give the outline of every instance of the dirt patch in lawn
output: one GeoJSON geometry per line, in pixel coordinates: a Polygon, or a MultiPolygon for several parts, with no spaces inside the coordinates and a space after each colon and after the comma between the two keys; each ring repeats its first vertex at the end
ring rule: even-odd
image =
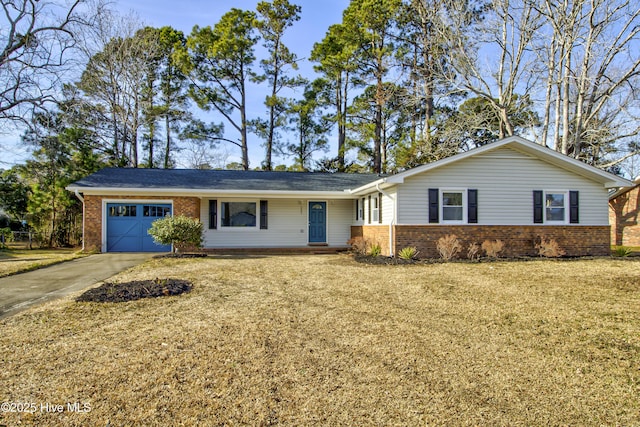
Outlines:
{"type": "Polygon", "coordinates": [[[98,287],[90,289],[75,299],[78,302],[124,302],[137,300],[145,298],[157,298],[157,297],[178,295],[190,291],[192,287],[191,282],[177,279],[156,279],[152,280],[138,280],[121,283],[114,283],[106,282],[98,287]]]}

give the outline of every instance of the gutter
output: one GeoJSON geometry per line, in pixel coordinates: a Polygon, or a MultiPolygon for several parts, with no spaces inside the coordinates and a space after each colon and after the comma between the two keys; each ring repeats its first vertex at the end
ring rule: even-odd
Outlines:
{"type": "Polygon", "coordinates": [[[166,188],[106,187],[84,187],[68,186],[66,189],[73,192],[81,191],[86,194],[93,195],[106,196],[127,194],[144,197],[145,196],[165,196],[169,197],[174,196],[205,197],[237,197],[258,198],[262,197],[283,198],[310,198],[353,199],[352,195],[348,190],[332,191],[266,190],[230,190],[208,189],[166,188]]]}
{"type": "Polygon", "coordinates": [[[84,252],[85,248],[85,238],[84,240],[85,232],[85,200],[84,198],[81,194],[78,188],[76,188],[74,192],[76,197],[81,201],[83,206],[82,213],[82,249],[84,252]]]}
{"type": "MultiPolygon", "coordinates": [[[[394,256],[393,243],[393,236],[394,226],[396,222],[396,217],[397,211],[396,200],[390,195],[381,188],[379,183],[376,183],[376,189],[385,196],[393,201],[392,208],[392,219],[389,225],[389,256],[392,257],[394,256]]],[[[380,206],[379,209],[382,210],[382,206],[380,206]]]]}

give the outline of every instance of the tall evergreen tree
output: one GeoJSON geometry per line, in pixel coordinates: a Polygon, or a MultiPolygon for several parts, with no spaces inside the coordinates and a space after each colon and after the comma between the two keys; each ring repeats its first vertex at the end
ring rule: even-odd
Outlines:
{"type": "Polygon", "coordinates": [[[265,101],[269,114],[268,120],[256,120],[257,133],[265,138],[266,153],[263,168],[267,170],[272,170],[272,156],[277,136],[277,129],[286,125],[285,114],[287,106],[287,99],[281,96],[281,91],[286,88],[300,87],[303,83],[302,77],[290,77],[287,73],[287,68],[297,69],[297,56],[289,50],[283,42],[285,31],[300,19],[301,6],[291,4],[286,0],[275,0],[271,3],[263,1],[257,4],[258,19],[255,25],[262,36],[263,44],[269,55],[260,62],[265,75],[258,77],[259,81],[266,80],[270,87],[270,92],[265,101]]]}
{"type": "Polygon", "coordinates": [[[199,107],[205,110],[214,110],[221,114],[230,125],[237,130],[240,135],[238,140],[223,138],[219,139],[240,147],[241,152],[242,166],[245,170],[249,170],[247,100],[247,84],[249,79],[255,76],[252,67],[255,60],[254,49],[258,39],[254,26],[256,17],[253,12],[233,8],[213,27],[194,28],[186,43],[187,49],[178,51],[176,57],[184,72],[188,74],[191,82],[189,93],[199,107]]]}
{"type": "Polygon", "coordinates": [[[346,167],[345,160],[345,155],[348,149],[346,142],[347,126],[347,110],[350,100],[350,91],[359,84],[359,80],[353,77],[356,69],[355,54],[357,47],[354,41],[348,37],[346,25],[337,24],[329,27],[326,36],[322,41],[315,43],[311,55],[311,60],[318,63],[315,67],[316,71],[323,75],[314,83],[323,90],[318,91],[318,97],[322,106],[330,106],[333,112],[328,118],[336,125],[338,140],[338,150],[336,161],[338,171],[344,171],[346,167]]]}
{"type": "Polygon", "coordinates": [[[353,38],[353,42],[358,48],[355,57],[361,79],[371,84],[376,89],[372,94],[374,107],[373,157],[372,167],[374,172],[382,173],[382,147],[383,113],[384,107],[392,95],[385,90],[389,71],[394,61],[396,23],[402,0],[353,0],[343,14],[343,23],[347,27],[346,36],[353,38]]]}
{"type": "Polygon", "coordinates": [[[289,123],[296,141],[288,144],[284,147],[286,154],[293,155],[294,161],[293,170],[306,171],[311,170],[312,164],[312,157],[314,153],[321,151],[326,151],[328,147],[328,141],[327,136],[331,123],[322,116],[318,101],[317,87],[313,85],[308,85],[304,93],[303,99],[296,101],[292,101],[288,109],[289,123]]]}

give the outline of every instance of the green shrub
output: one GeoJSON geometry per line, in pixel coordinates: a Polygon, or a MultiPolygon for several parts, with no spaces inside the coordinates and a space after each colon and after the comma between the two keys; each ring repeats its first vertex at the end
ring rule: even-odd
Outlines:
{"type": "Polygon", "coordinates": [[[153,222],[148,232],[153,238],[156,243],[164,245],[173,245],[175,250],[179,252],[183,252],[187,250],[193,250],[201,247],[202,243],[203,224],[199,220],[179,215],[180,216],[167,217],[161,218],[153,222]]]}
{"type": "Polygon", "coordinates": [[[631,248],[624,246],[619,246],[614,248],[613,252],[614,256],[621,257],[627,257],[631,255],[633,251],[631,248]]]}
{"type": "Polygon", "coordinates": [[[382,251],[382,249],[380,245],[378,244],[372,244],[369,249],[369,255],[372,257],[377,257],[381,255],[382,251]]]}
{"type": "Polygon", "coordinates": [[[411,260],[415,259],[418,253],[417,248],[415,247],[405,247],[398,252],[398,257],[404,260],[411,260]]]}

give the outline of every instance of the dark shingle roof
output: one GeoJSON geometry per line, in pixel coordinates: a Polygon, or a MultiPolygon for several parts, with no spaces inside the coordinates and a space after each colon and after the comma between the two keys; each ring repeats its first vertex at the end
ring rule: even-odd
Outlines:
{"type": "Polygon", "coordinates": [[[343,191],[347,189],[353,189],[377,180],[380,176],[373,174],[323,173],[311,172],[277,172],[255,171],[214,170],[170,169],[115,168],[105,168],[74,183],[69,187],[80,189],[98,188],[175,189],[236,190],[275,191],[343,191]]]}

